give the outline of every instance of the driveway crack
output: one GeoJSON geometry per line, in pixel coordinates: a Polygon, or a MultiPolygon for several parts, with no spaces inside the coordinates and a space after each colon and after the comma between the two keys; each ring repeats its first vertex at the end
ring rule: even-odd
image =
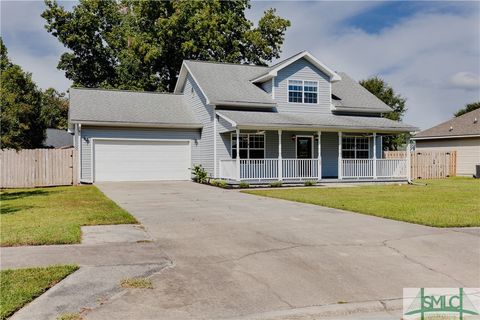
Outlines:
{"type": "Polygon", "coordinates": [[[382,242],[385,247],[388,248],[393,251],[402,256],[407,260],[424,268],[431,271],[441,275],[445,276],[459,284],[460,286],[465,287],[467,286],[460,281],[448,274],[440,271],[428,266],[421,262],[415,259],[410,257],[406,254],[404,253],[400,250],[388,244],[389,241],[396,241],[394,240],[386,240],[382,242]]]}

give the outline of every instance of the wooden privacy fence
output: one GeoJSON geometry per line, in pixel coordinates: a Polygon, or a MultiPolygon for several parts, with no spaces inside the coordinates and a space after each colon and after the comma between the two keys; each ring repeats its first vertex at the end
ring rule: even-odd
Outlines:
{"type": "Polygon", "coordinates": [[[0,164],[1,168],[0,185],[1,188],[12,188],[33,187],[50,186],[73,185],[78,183],[76,166],[76,154],[74,148],[68,149],[31,149],[18,151],[12,150],[0,150],[0,164]]]}
{"type": "MultiPolygon", "coordinates": [[[[429,152],[418,151],[414,152],[411,152],[411,179],[431,179],[444,178],[456,175],[456,151],[444,152],[429,152]]],[[[406,151],[384,151],[384,158],[388,159],[397,158],[406,158],[406,151]]]]}

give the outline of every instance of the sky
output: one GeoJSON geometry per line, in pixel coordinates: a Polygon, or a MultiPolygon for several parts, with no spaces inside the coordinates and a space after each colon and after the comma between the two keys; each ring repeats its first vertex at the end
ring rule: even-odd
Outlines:
{"type": "MultiPolygon", "coordinates": [[[[384,79],[400,94],[407,99],[407,111],[404,121],[423,129],[427,128],[451,118],[454,112],[468,103],[480,100],[480,1],[465,2],[401,1],[251,1],[252,6],[246,15],[255,23],[267,8],[276,8],[279,15],[290,20],[292,25],[287,32],[281,55],[281,60],[303,50],[307,50],[332,69],[345,72],[357,80],[378,76],[384,79]]],[[[8,49],[10,58],[25,70],[32,73],[33,78],[42,89],[53,87],[61,91],[67,90],[71,82],[64,77],[64,72],[56,68],[60,56],[66,49],[44,29],[44,22],[40,15],[44,8],[43,1],[1,1],[1,34],[8,49]]],[[[76,2],[60,2],[68,8],[72,8],[76,2]]]]}

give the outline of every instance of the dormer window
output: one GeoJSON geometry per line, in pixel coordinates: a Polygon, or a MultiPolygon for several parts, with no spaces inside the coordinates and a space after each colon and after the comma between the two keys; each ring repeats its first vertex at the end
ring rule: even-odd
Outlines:
{"type": "Polygon", "coordinates": [[[288,98],[290,103],[299,103],[318,104],[318,82],[316,81],[292,80],[288,80],[288,98]]]}

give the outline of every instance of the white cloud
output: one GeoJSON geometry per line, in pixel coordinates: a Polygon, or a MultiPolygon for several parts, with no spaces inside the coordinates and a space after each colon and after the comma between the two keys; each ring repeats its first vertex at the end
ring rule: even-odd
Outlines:
{"type": "MultiPolygon", "coordinates": [[[[352,17],[366,12],[383,3],[375,2],[350,2],[346,3],[316,2],[307,7],[304,2],[270,3],[266,5],[261,2],[255,4],[253,8],[258,11],[270,5],[278,8],[278,13],[291,20],[292,26],[287,35],[285,49],[282,58],[302,50],[308,50],[333,69],[346,72],[358,80],[377,75],[385,79],[394,89],[407,98],[408,110],[404,121],[423,128],[427,128],[450,118],[455,111],[467,103],[480,99],[479,87],[473,88],[471,76],[466,79],[465,75],[480,75],[480,3],[449,3],[441,6],[442,10],[419,10],[416,14],[403,18],[391,26],[372,33],[346,25],[345,21],[352,17]],[[452,76],[463,72],[461,86],[452,84],[452,76]],[[444,10],[456,4],[458,10],[444,10]]],[[[432,2],[432,8],[437,6],[432,2]]]]}
{"type": "Polygon", "coordinates": [[[468,91],[473,90],[471,91],[476,91],[480,90],[480,75],[471,72],[467,72],[463,71],[465,72],[459,72],[455,74],[450,77],[450,82],[453,87],[466,90],[468,91]]]}

